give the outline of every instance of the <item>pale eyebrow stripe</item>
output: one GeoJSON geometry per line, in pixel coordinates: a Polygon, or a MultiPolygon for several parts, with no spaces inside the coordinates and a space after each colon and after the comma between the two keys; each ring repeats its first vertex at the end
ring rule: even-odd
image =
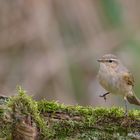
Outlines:
{"type": "Polygon", "coordinates": [[[109,60],[115,61],[118,59],[113,59],[115,58],[109,60]]]}
{"type": "Polygon", "coordinates": [[[113,58],[112,60],[112,58],[110,59],[106,59],[103,61],[108,62],[109,60],[116,61],[118,60],[113,58]]]}

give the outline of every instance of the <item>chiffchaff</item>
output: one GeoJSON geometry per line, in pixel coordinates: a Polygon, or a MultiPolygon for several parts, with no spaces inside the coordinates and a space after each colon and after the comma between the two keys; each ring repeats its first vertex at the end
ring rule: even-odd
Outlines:
{"type": "Polygon", "coordinates": [[[124,99],[125,103],[125,113],[127,116],[127,101],[132,104],[139,105],[140,107],[140,101],[136,96],[134,93],[133,88],[134,84],[134,80],[133,76],[129,71],[115,55],[109,54],[107,54],[105,55],[99,59],[98,60],[99,64],[100,63],[99,73],[98,71],[98,76],[99,82],[106,91],[107,89],[107,93],[104,94],[99,97],[104,97],[104,99],[106,99],[106,95],[110,93],[117,95],[121,95],[124,99]]]}

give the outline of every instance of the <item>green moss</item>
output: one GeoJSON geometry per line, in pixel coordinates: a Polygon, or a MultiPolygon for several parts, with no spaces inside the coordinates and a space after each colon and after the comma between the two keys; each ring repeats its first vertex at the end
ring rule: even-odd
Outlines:
{"type": "MultiPolygon", "coordinates": [[[[31,98],[33,97],[28,96],[24,90],[20,87],[19,86],[17,90],[18,92],[18,96],[15,96],[11,97],[9,101],[8,102],[8,106],[12,108],[15,116],[16,118],[16,113],[18,113],[18,117],[20,115],[30,115],[31,117],[37,125],[40,130],[41,135],[46,136],[46,135],[49,136],[50,134],[49,130],[47,126],[47,122],[45,122],[43,118],[40,116],[40,112],[38,110],[38,105],[36,101],[31,98]]],[[[16,119],[18,119],[17,117],[16,119]]]]}
{"type": "Polygon", "coordinates": [[[94,107],[71,106],[66,106],[55,101],[49,102],[45,100],[37,101],[33,100],[32,97],[28,96],[24,90],[18,87],[18,95],[10,98],[7,104],[4,105],[4,107],[0,106],[0,116],[1,120],[5,118],[7,123],[5,126],[5,124],[0,126],[0,137],[3,138],[7,137],[11,135],[11,129],[13,125],[17,120],[19,116],[30,116],[37,125],[41,138],[41,139],[64,140],[70,140],[75,139],[79,140],[106,139],[110,139],[114,140],[118,137],[121,139],[131,139],[129,134],[136,134],[140,135],[140,110],[130,110],[128,117],[124,116],[124,109],[116,107],[108,108],[99,107],[93,108],[94,107]],[[7,117],[11,117],[11,119],[7,119],[7,117]],[[14,113],[14,119],[12,116],[14,113]]]}
{"type": "Polygon", "coordinates": [[[9,139],[10,140],[11,138],[12,122],[11,124],[12,121],[10,117],[11,115],[11,109],[9,108],[5,105],[0,105],[0,138],[5,139],[9,139]]]}
{"type": "Polygon", "coordinates": [[[140,110],[130,110],[129,113],[129,117],[130,115],[132,119],[133,118],[136,119],[134,118],[140,119],[140,110]]]}
{"type": "Polygon", "coordinates": [[[44,100],[38,102],[38,108],[40,112],[46,116],[49,114],[47,118],[45,119],[49,119],[51,124],[50,130],[53,130],[53,133],[52,138],[56,138],[61,139],[68,137],[78,137],[75,135],[80,135],[77,139],[81,138],[81,139],[86,137],[85,133],[89,132],[92,134],[96,134],[95,136],[99,136],[102,138],[106,136],[107,137],[112,136],[117,133],[117,135],[128,137],[127,134],[132,132],[132,130],[138,132],[140,135],[140,129],[138,129],[134,126],[139,126],[140,124],[140,111],[136,110],[130,111],[128,117],[124,116],[124,110],[121,108],[116,107],[108,108],[97,107],[95,108],[91,107],[73,106],[66,106],[59,104],[56,102],[48,102],[44,100]],[[103,137],[101,137],[101,134],[103,134],[103,137]]]}

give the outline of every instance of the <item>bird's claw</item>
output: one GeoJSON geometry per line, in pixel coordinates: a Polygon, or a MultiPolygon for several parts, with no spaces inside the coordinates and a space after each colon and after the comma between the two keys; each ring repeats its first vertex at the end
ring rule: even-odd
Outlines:
{"type": "Polygon", "coordinates": [[[99,96],[99,97],[103,97],[105,101],[105,103],[107,98],[105,97],[110,93],[108,92],[104,94],[99,96]]]}
{"type": "Polygon", "coordinates": [[[101,95],[98,97],[103,97],[106,103],[106,99],[107,99],[105,95],[101,95]]]}

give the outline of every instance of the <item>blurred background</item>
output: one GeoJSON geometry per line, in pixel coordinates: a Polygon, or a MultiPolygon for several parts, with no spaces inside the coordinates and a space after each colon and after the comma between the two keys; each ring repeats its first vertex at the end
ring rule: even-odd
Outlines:
{"type": "MultiPolygon", "coordinates": [[[[58,0],[1,0],[0,3],[0,95],[16,95],[16,86],[20,85],[31,95],[36,99],[58,100],[61,103],[72,105],[78,104],[81,105],[104,106],[123,106],[123,100],[119,97],[109,95],[106,102],[98,95],[105,93],[104,89],[99,84],[96,77],[98,71],[99,65],[96,60],[104,54],[108,53],[112,53],[118,56],[134,75],[135,79],[135,85],[134,89],[138,97],[140,97],[140,27],[140,1],[136,0],[58,0]]],[[[128,106],[132,109],[132,104],[128,106]]]]}

